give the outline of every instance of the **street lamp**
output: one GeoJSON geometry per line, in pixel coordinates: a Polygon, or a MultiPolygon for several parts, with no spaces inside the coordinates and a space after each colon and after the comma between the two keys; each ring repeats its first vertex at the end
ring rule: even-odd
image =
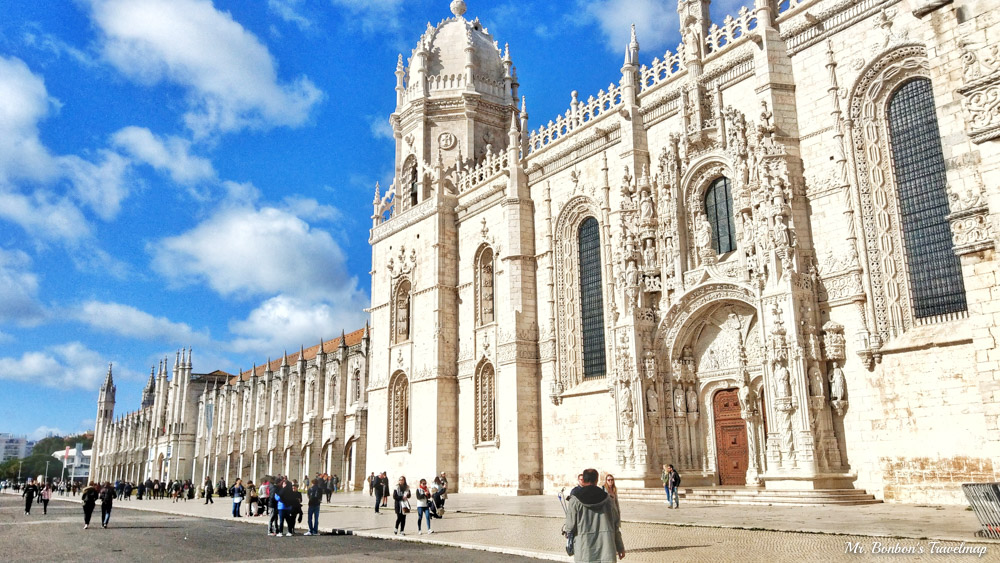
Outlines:
{"type": "Polygon", "coordinates": [[[50,461],[46,461],[45,480],[47,483],[48,475],[48,470],[50,461]]]}
{"type": "Polygon", "coordinates": [[[22,460],[19,460],[19,465],[18,476],[17,481],[20,482],[21,478],[21,469],[23,462],[22,460]]]}

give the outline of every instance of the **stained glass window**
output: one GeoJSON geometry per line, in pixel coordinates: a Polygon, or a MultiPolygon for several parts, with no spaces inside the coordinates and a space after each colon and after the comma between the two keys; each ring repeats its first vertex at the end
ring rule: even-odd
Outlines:
{"type": "Polygon", "coordinates": [[[898,192],[900,217],[915,318],[923,318],[966,310],[966,299],[959,259],[954,252],[950,227],[947,217],[949,213],[945,167],[930,80],[916,79],[903,84],[890,100],[888,116],[892,153],[898,192]]]}
{"type": "Polygon", "coordinates": [[[705,212],[712,229],[712,245],[716,253],[721,255],[736,250],[736,239],[734,225],[730,182],[727,178],[721,177],[712,182],[705,194],[705,212]]]}
{"type": "Polygon", "coordinates": [[[579,255],[582,332],[584,364],[584,378],[601,377],[606,375],[603,306],[599,224],[595,218],[591,217],[583,221],[579,229],[579,255]]]}

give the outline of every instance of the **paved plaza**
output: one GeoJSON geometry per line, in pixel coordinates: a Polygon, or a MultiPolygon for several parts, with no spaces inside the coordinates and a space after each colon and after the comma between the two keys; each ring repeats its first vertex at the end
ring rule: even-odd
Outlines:
{"type": "MultiPolygon", "coordinates": [[[[314,556],[350,556],[352,560],[396,560],[417,561],[434,556],[435,561],[516,561],[518,556],[567,562],[559,533],[561,509],[553,497],[501,497],[466,494],[452,494],[444,520],[433,520],[434,535],[417,535],[415,514],[408,517],[406,537],[393,536],[393,510],[377,516],[369,505],[368,494],[334,494],[333,503],[323,505],[320,521],[321,530],[346,529],[354,535],[269,539],[265,534],[266,518],[231,519],[231,503],[224,498],[207,507],[201,500],[174,503],[168,500],[120,501],[115,505],[113,538],[123,540],[127,546],[101,540],[102,529],[82,531],[79,506],[58,497],[50,506],[51,517],[21,515],[17,498],[0,498],[0,544],[13,546],[13,560],[49,560],[66,557],[92,561],[87,547],[124,550],[111,559],[133,560],[142,558],[146,544],[174,550],[178,561],[307,558],[314,556]],[[146,530],[159,530],[151,544],[146,530]],[[228,548],[233,543],[241,544],[237,550],[228,548]]],[[[974,514],[961,507],[929,507],[885,504],[859,507],[775,507],[703,505],[689,504],[676,511],[650,502],[624,502],[623,534],[627,551],[626,561],[647,562],[680,561],[774,561],[961,560],[1000,561],[1000,543],[981,540],[972,535],[978,527],[974,514]],[[985,548],[985,554],[943,554],[943,548],[985,548]],[[897,551],[872,554],[880,549],[897,551]]]]}

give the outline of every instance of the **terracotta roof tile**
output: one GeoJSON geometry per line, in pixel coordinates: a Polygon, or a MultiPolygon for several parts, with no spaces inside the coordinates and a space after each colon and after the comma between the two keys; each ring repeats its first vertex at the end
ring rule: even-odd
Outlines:
{"type": "MultiPolygon", "coordinates": [[[[318,355],[321,345],[326,353],[330,353],[338,349],[341,344],[341,338],[339,337],[298,351],[287,355],[288,366],[291,366],[297,362],[301,353],[305,362],[313,359],[318,355]]],[[[283,354],[269,363],[258,364],[255,370],[241,371],[238,377],[234,376],[227,382],[231,385],[239,381],[247,381],[253,376],[262,376],[268,371],[279,371],[284,358],[283,354]]],[[[348,347],[358,344],[364,336],[365,327],[344,335],[344,339],[348,347]]]]}

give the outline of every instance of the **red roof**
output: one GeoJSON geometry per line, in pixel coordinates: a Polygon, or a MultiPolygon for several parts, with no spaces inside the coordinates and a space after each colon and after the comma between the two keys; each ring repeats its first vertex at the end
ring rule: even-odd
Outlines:
{"type": "MultiPolygon", "coordinates": [[[[298,361],[300,354],[305,361],[313,359],[318,355],[321,345],[324,352],[329,353],[336,351],[341,346],[341,337],[325,341],[319,344],[291,354],[287,354],[287,361],[290,366],[298,361]]],[[[256,366],[255,370],[248,370],[240,372],[239,376],[234,376],[228,383],[233,384],[239,381],[247,381],[252,376],[262,376],[267,371],[278,371],[283,363],[283,356],[264,364],[256,366]]],[[[364,335],[366,329],[362,328],[347,334],[343,337],[348,347],[358,344],[364,335]]]]}

